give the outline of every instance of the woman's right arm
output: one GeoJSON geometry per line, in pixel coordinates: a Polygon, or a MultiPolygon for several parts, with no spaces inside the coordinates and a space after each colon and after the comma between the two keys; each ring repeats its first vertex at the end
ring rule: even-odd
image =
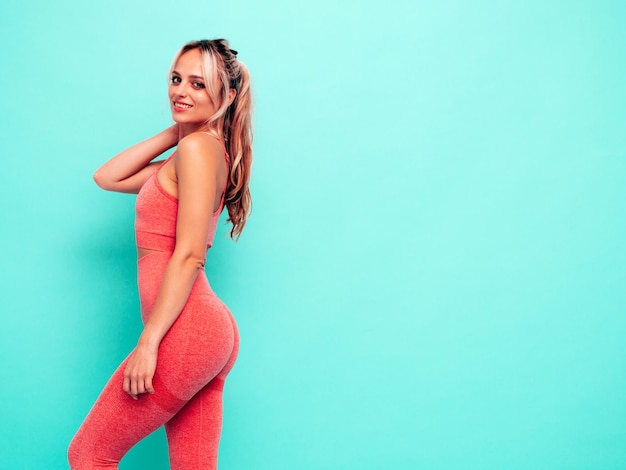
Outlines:
{"type": "Polygon", "coordinates": [[[127,193],[137,193],[151,174],[154,172],[154,168],[159,162],[150,163],[153,159],[177,145],[179,136],[178,125],[176,124],[155,135],[123,151],[108,161],[94,173],[94,180],[100,187],[106,190],[127,193]]]}

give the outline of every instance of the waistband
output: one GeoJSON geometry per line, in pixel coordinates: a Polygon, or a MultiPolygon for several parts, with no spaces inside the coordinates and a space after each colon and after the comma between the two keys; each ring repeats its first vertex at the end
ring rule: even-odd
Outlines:
{"type": "Polygon", "coordinates": [[[141,231],[136,231],[136,243],[138,247],[154,250],[172,252],[175,247],[175,238],[165,235],[141,231]]]}
{"type": "MultiPolygon", "coordinates": [[[[176,239],[170,236],[151,232],[136,230],[135,235],[137,248],[138,247],[166,252],[173,252],[176,244],[176,239]]],[[[211,248],[212,244],[208,242],[207,249],[211,248]]]]}

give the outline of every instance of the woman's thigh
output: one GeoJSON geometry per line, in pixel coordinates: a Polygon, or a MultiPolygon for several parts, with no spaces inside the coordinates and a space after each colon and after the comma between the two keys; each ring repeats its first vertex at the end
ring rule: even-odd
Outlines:
{"type": "Polygon", "coordinates": [[[194,470],[198,468],[212,469],[217,468],[217,459],[222,427],[223,405],[223,388],[226,377],[232,368],[237,358],[239,346],[239,338],[237,329],[234,319],[231,315],[231,320],[235,334],[235,343],[229,359],[221,371],[212,380],[193,396],[185,406],[177,412],[175,416],[165,424],[168,442],[171,468],[173,470],[194,470]]]}
{"type": "MultiPolygon", "coordinates": [[[[160,344],[155,375],[153,380],[154,394],[141,394],[138,400],[134,400],[122,390],[124,372],[126,360],[120,365],[107,384],[75,437],[70,448],[70,461],[103,462],[104,467],[117,463],[133,445],[171,419],[195,395],[216,377],[232,367],[233,353],[236,349],[237,333],[230,314],[218,298],[213,295],[206,296],[192,295],[185,307],[160,344]]],[[[84,468],[77,463],[73,468],[84,468]]]]}

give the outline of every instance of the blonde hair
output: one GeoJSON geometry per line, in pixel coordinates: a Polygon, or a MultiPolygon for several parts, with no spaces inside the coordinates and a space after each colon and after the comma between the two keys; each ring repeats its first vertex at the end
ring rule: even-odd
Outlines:
{"type": "Polygon", "coordinates": [[[232,50],[225,39],[191,41],[185,44],[175,56],[170,71],[170,76],[179,58],[185,53],[194,49],[199,49],[202,56],[202,65],[207,91],[217,109],[214,115],[210,117],[206,124],[209,131],[224,141],[230,158],[228,182],[224,201],[229,214],[228,222],[232,223],[231,238],[238,239],[244,227],[252,205],[249,183],[252,161],[252,142],[253,138],[251,122],[252,103],[249,73],[246,66],[237,59],[237,51],[232,50]],[[229,104],[230,89],[237,91],[234,100],[229,104]]]}

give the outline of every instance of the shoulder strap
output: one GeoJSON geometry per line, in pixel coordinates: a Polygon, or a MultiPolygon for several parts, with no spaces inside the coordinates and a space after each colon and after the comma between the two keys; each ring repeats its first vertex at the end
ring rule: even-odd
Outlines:
{"type": "Polygon", "coordinates": [[[213,133],[208,131],[200,131],[205,134],[209,135],[214,138],[219,142],[223,149],[226,162],[229,167],[230,163],[230,159],[224,140],[219,137],[213,133]]]}

